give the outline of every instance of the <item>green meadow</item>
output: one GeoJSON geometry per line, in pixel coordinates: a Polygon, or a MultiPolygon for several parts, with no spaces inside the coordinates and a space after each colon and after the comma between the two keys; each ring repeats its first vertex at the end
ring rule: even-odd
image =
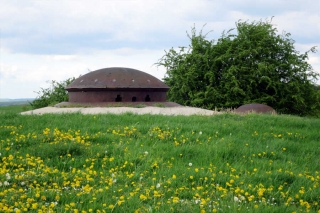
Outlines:
{"type": "Polygon", "coordinates": [[[320,119],[283,115],[263,115],[255,114],[241,115],[226,113],[213,116],[183,116],[139,115],[127,113],[121,115],[107,114],[92,115],[72,114],[54,114],[22,116],[18,112],[28,110],[28,106],[0,107],[0,212],[116,212],[120,213],[129,212],[143,213],[148,212],[263,212],[320,212],[320,119]]]}

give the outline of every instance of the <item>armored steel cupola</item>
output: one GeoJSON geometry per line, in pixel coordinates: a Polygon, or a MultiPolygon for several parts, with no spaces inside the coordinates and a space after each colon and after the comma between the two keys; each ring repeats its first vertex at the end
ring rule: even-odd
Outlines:
{"type": "Polygon", "coordinates": [[[170,88],[160,80],[149,74],[135,69],[118,67],[113,67],[111,68],[105,68],[90,72],[78,78],[66,87],[69,95],[69,102],[166,102],[166,93],[170,88]]]}

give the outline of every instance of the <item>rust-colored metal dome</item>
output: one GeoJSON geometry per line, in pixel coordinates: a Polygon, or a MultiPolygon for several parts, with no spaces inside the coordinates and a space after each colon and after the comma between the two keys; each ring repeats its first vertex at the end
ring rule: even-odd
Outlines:
{"type": "Polygon", "coordinates": [[[235,110],[235,112],[240,113],[247,113],[251,112],[262,113],[275,113],[275,110],[271,107],[267,105],[254,103],[252,104],[246,104],[241,106],[235,110]]]}
{"type": "Polygon", "coordinates": [[[149,74],[135,69],[119,67],[112,67],[110,68],[106,68],[93,71],[82,76],[78,78],[73,82],[66,87],[67,91],[89,90],[93,90],[126,89],[124,88],[133,89],[145,89],[150,88],[158,90],[168,91],[169,87],[161,81],[153,76],[149,74]]]}
{"type": "Polygon", "coordinates": [[[129,68],[115,67],[110,68],[106,68],[93,71],[78,78],[66,87],[69,97],[69,102],[108,102],[166,102],[166,93],[169,89],[169,87],[161,81],[151,75],[141,71],[129,68]]]}

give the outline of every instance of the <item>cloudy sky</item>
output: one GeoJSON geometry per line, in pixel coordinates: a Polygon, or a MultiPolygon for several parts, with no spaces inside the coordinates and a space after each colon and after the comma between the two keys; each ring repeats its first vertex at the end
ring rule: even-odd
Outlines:
{"type": "Polygon", "coordinates": [[[189,46],[189,41],[185,31],[189,31],[194,24],[199,31],[205,23],[203,32],[214,31],[209,34],[209,39],[218,39],[223,31],[235,27],[235,23],[240,19],[252,21],[269,19],[274,16],[272,23],[278,28],[279,34],[283,31],[291,32],[291,38],[296,41],[295,46],[298,51],[305,52],[313,46],[318,46],[319,53],[309,55],[309,62],[315,70],[320,73],[320,0],[192,0],[29,0],[0,0],[0,98],[35,98],[40,88],[47,88],[51,80],[61,81],[71,77],[78,77],[91,71],[108,67],[129,67],[147,72],[162,80],[165,74],[165,68],[153,66],[164,54],[164,50],[168,50],[172,47],[189,46]]]}

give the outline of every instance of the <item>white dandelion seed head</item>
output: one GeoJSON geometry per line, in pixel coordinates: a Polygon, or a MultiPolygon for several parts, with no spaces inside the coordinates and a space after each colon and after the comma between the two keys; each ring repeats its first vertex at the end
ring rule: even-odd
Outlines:
{"type": "Polygon", "coordinates": [[[191,167],[192,165],[191,161],[188,165],[191,167]]]}
{"type": "Polygon", "coordinates": [[[145,151],[144,154],[147,155],[149,154],[148,151],[145,151]]]}
{"type": "Polygon", "coordinates": [[[156,188],[160,188],[161,184],[159,183],[157,183],[156,188]]]}

